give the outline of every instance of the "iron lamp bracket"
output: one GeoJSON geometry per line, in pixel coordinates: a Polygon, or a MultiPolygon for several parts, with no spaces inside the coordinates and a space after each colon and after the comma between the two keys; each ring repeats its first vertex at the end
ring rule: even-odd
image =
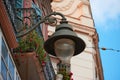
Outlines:
{"type": "MultiPolygon", "coordinates": [[[[63,14],[62,14],[58,12],[53,12],[48,15],[44,17],[40,17],[39,21],[31,27],[28,28],[19,32],[16,36],[17,38],[22,37],[27,34],[34,30],[34,29],[38,27],[38,25],[43,24],[41,23],[46,23],[50,25],[56,25],[57,23],[57,19],[51,16],[55,15],[54,16],[58,15],[62,17],[61,22],[66,22],[67,23],[66,19],[63,14]]],[[[31,19],[30,17],[32,16],[25,16],[24,19],[31,19]]],[[[22,19],[21,21],[23,21],[22,19]]],[[[32,20],[30,20],[30,21],[31,21],[32,20]]]]}

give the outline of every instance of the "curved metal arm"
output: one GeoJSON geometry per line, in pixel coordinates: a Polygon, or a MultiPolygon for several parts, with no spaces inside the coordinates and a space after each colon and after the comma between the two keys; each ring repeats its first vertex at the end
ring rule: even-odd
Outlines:
{"type": "Polygon", "coordinates": [[[54,12],[50,14],[45,17],[46,19],[51,16],[54,15],[58,15],[62,17],[62,20],[66,20],[65,16],[62,14],[58,12],[54,12]]]}
{"type": "Polygon", "coordinates": [[[67,22],[65,16],[62,14],[58,12],[54,12],[46,16],[38,22],[32,27],[25,31],[21,31],[20,33],[16,35],[17,38],[21,37],[29,33],[34,30],[34,29],[38,27],[39,24],[43,23],[48,20],[49,17],[53,15],[58,15],[62,17],[61,22],[67,22]]]}

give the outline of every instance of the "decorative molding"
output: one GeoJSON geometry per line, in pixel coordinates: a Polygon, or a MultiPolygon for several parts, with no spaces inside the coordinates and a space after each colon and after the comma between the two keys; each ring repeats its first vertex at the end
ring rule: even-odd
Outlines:
{"type": "Polygon", "coordinates": [[[73,6],[74,0],[71,0],[67,3],[66,1],[66,3],[68,4],[64,4],[64,6],[61,6],[57,5],[57,4],[60,4],[65,2],[65,1],[64,1],[60,3],[56,3],[54,2],[53,4],[54,6],[53,5],[52,9],[58,11],[63,11],[68,10],[71,6],[72,4],[73,6]],[[56,5],[55,5],[54,4],[56,4],[56,5]]]}
{"type": "Polygon", "coordinates": [[[52,0],[54,1],[50,4],[52,5],[52,9],[53,11],[57,11],[63,13],[65,15],[69,15],[73,14],[76,10],[77,9],[81,7],[83,5],[90,5],[89,1],[87,0],[52,0]],[[63,4],[64,4],[64,5],[63,6],[63,4]]]}
{"type": "Polygon", "coordinates": [[[83,5],[90,5],[89,1],[87,0],[81,0],[81,3],[77,6],[80,7],[83,5]]]}
{"type": "Polygon", "coordinates": [[[52,0],[55,2],[60,2],[64,0],[62,0],[52,0]]]}
{"type": "Polygon", "coordinates": [[[64,1],[60,1],[58,2],[54,1],[51,3],[52,7],[53,12],[54,11],[57,11],[63,13],[65,15],[69,15],[73,13],[77,8],[77,4],[78,6],[81,1],[79,0],[62,0],[64,1]],[[64,5],[63,6],[63,4],[64,4],[64,5]]]}

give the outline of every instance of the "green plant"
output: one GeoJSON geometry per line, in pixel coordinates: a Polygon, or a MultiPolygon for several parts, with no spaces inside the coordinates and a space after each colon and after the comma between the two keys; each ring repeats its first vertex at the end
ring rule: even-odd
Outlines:
{"type": "Polygon", "coordinates": [[[14,52],[21,53],[30,52],[35,51],[37,56],[39,57],[40,61],[46,61],[47,57],[45,52],[43,48],[43,44],[44,42],[43,38],[39,36],[37,32],[35,30],[33,31],[24,37],[20,38],[18,41],[19,46],[15,49],[14,48],[14,52]]]}
{"type": "Polygon", "coordinates": [[[63,76],[63,80],[71,80],[71,76],[74,74],[71,72],[66,72],[66,70],[67,69],[63,68],[59,70],[58,74],[62,74],[63,76]]]}

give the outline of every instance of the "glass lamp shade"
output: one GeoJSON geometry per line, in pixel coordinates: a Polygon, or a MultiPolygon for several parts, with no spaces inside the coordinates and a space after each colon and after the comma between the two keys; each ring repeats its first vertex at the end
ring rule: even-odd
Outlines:
{"type": "MultiPolygon", "coordinates": [[[[74,50],[73,54],[74,52],[73,56],[80,54],[84,49],[85,47],[85,43],[81,38],[77,36],[77,34],[73,31],[72,26],[66,23],[62,22],[62,23],[59,24],[61,25],[57,25],[56,28],[55,32],[45,41],[44,46],[45,51],[50,54],[54,56],[58,55],[59,57],[58,53],[61,53],[63,52],[61,50],[64,50],[62,49],[59,51],[61,51],[61,52],[57,51],[57,50],[57,48],[60,48],[58,47],[57,46],[59,42],[60,42],[62,47],[63,47],[62,44],[65,44],[65,42],[67,46],[70,45],[70,46],[74,45],[74,50]],[[55,48],[55,46],[56,47],[56,51],[55,48]],[[57,52],[57,55],[56,55],[56,52],[57,52]]],[[[63,53],[64,55],[65,56],[66,56],[70,54],[72,53],[66,54],[69,52],[64,53],[66,52],[63,53]]]]}
{"type": "Polygon", "coordinates": [[[75,43],[72,41],[74,40],[63,38],[62,39],[56,40],[54,44],[54,48],[56,49],[54,49],[57,57],[63,62],[61,63],[64,63],[67,64],[65,63],[70,64],[70,60],[73,55],[75,51],[75,43]]]}

